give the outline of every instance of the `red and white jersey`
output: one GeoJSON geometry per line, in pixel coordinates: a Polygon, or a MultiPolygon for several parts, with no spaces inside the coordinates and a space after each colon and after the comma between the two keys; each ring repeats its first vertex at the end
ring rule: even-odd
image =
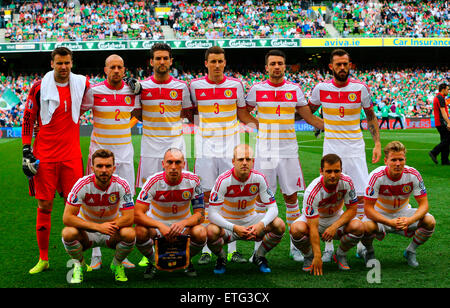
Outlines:
{"type": "Polygon", "coordinates": [[[344,203],[347,208],[357,205],[358,199],[354,187],[352,179],[348,176],[342,173],[340,179],[335,189],[330,191],[326,188],[323,180],[323,176],[318,177],[312,181],[305,191],[303,202],[303,207],[302,211],[305,216],[310,219],[319,217],[320,218],[327,218],[340,216],[344,213],[343,209],[344,203]]]}
{"type": "Polygon", "coordinates": [[[99,223],[112,221],[120,215],[120,211],[134,209],[133,197],[129,185],[126,180],[116,175],[112,175],[110,184],[105,191],[99,188],[95,183],[95,174],[82,177],[78,180],[67,197],[67,203],[74,206],[81,207],[78,216],[84,220],[99,223]]]}
{"type": "Polygon", "coordinates": [[[148,157],[161,158],[166,150],[171,147],[178,148],[184,152],[185,144],[182,133],[182,126],[181,113],[182,109],[192,108],[189,90],[186,82],[176,79],[171,76],[168,81],[162,83],[155,80],[153,76],[141,82],[142,90],[141,95],[143,130],[141,146],[141,156],[148,157]]]}
{"type": "Polygon", "coordinates": [[[316,106],[322,106],[325,131],[323,156],[330,153],[335,153],[343,157],[359,157],[361,152],[365,150],[365,146],[362,133],[360,129],[360,119],[361,107],[367,109],[372,107],[372,101],[369,89],[365,83],[350,78],[344,86],[338,86],[333,79],[328,81],[322,82],[317,84],[312,91],[309,103],[316,106]]]}
{"type": "Polygon", "coordinates": [[[221,207],[220,212],[221,216],[227,220],[234,223],[238,220],[247,220],[254,215],[258,214],[256,202],[256,197],[259,195],[264,206],[258,212],[265,212],[265,207],[274,204],[276,206],[274,194],[271,191],[264,175],[256,170],[252,170],[247,180],[243,182],[238,179],[234,174],[234,167],[232,169],[221,174],[217,179],[214,187],[211,192],[209,203],[210,207],[221,207]]]}
{"type": "Polygon", "coordinates": [[[274,84],[268,80],[254,84],[250,89],[246,98],[247,104],[253,107],[257,107],[259,126],[256,149],[256,154],[258,157],[287,158],[298,158],[298,145],[295,130],[295,119],[296,107],[305,106],[307,105],[303,92],[298,84],[286,80],[279,84],[274,84]]]}
{"type": "Polygon", "coordinates": [[[384,166],[380,166],[370,173],[369,178],[369,182],[365,194],[365,198],[368,199],[376,200],[375,207],[376,210],[384,214],[390,214],[395,213],[404,208],[410,208],[409,199],[412,193],[415,198],[426,196],[427,194],[423,180],[419,172],[414,168],[405,165],[403,173],[400,179],[395,181],[389,178],[388,167],[384,166]]]}
{"type": "Polygon", "coordinates": [[[94,153],[97,149],[110,149],[115,155],[116,162],[128,162],[133,156],[133,148],[131,138],[130,116],[132,110],[141,108],[139,96],[136,96],[125,82],[122,82],[122,87],[117,90],[111,87],[107,80],[102,82],[91,87],[88,93],[92,106],[88,106],[92,109],[94,122],[91,138],[90,153],[94,153]]]}
{"type": "Polygon", "coordinates": [[[206,76],[202,78],[192,80],[190,84],[190,88],[193,105],[198,108],[199,120],[199,125],[197,133],[195,135],[196,157],[232,157],[234,147],[240,143],[239,128],[237,118],[237,108],[246,108],[244,93],[244,86],[240,80],[225,76],[221,83],[215,83],[206,76]]]}
{"type": "Polygon", "coordinates": [[[200,184],[200,180],[198,176],[188,171],[183,171],[179,183],[173,185],[168,182],[165,175],[165,170],[154,174],[148,178],[144,186],[138,196],[136,200],[149,206],[148,216],[156,220],[161,221],[168,225],[185,219],[191,216],[190,203],[194,209],[204,207],[203,196],[203,192],[200,184]]]}

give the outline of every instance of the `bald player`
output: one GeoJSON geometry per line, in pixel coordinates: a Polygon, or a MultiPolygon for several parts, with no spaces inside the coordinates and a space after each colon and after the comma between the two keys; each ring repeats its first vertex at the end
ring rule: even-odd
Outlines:
{"type": "MultiPolygon", "coordinates": [[[[141,108],[139,96],[134,94],[133,90],[123,80],[125,73],[124,59],[115,54],[106,57],[104,71],[107,77],[106,80],[98,84],[94,85],[88,93],[89,109],[92,109],[94,122],[89,151],[89,155],[86,174],[92,173],[91,164],[91,157],[93,153],[99,149],[108,149],[114,153],[116,162],[116,174],[123,178],[128,182],[133,196],[135,194],[134,151],[131,139],[131,129],[130,120],[132,110],[141,108]]],[[[94,247],[92,254],[91,265],[92,269],[98,269],[102,267],[100,247],[94,247]]],[[[123,263],[124,267],[133,269],[134,265],[126,258],[123,263]]]]}

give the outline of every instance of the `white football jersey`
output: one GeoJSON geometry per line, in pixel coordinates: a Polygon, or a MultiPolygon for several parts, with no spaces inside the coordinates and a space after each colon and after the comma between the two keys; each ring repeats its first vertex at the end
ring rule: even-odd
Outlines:
{"type": "Polygon", "coordinates": [[[298,146],[295,129],[295,119],[296,107],[305,106],[307,105],[304,95],[299,85],[293,82],[285,81],[279,84],[274,84],[268,80],[254,84],[247,94],[246,100],[247,104],[257,108],[258,115],[259,127],[256,145],[256,157],[286,158],[298,158],[298,146]]]}
{"type": "Polygon", "coordinates": [[[270,189],[264,175],[256,170],[252,170],[247,180],[242,182],[234,176],[234,167],[230,170],[223,173],[217,178],[216,183],[211,192],[209,203],[210,207],[221,207],[220,212],[221,216],[227,220],[234,222],[237,220],[243,221],[247,221],[260,212],[265,212],[264,208],[272,204],[276,204],[273,192],[270,189]],[[263,208],[257,211],[256,198],[259,195],[263,204],[263,208]]]}
{"type": "Polygon", "coordinates": [[[365,145],[360,127],[360,119],[361,107],[367,109],[372,107],[372,101],[369,88],[363,83],[353,79],[349,79],[346,85],[341,87],[334,83],[334,80],[318,83],[313,90],[309,101],[311,105],[322,106],[325,132],[324,141],[323,155],[334,153],[342,157],[359,157],[365,150],[365,145]]]}
{"type": "Polygon", "coordinates": [[[200,208],[204,208],[203,193],[199,177],[193,173],[186,171],[182,171],[180,182],[174,185],[170,184],[166,179],[164,170],[150,176],[139,194],[137,200],[149,206],[148,216],[156,220],[161,221],[168,225],[182,220],[191,216],[190,205],[192,204],[193,209],[200,208]]]}
{"type": "Polygon", "coordinates": [[[323,182],[323,176],[318,177],[312,181],[305,191],[303,202],[303,206],[302,213],[308,218],[327,218],[340,216],[344,213],[343,208],[344,204],[348,208],[352,206],[356,206],[358,201],[353,183],[350,177],[342,173],[335,190],[331,191],[328,190],[323,182]]]}
{"type": "Polygon", "coordinates": [[[141,156],[146,157],[161,158],[167,149],[174,147],[179,149],[185,153],[185,144],[182,132],[182,126],[181,113],[182,109],[188,109],[192,107],[189,90],[185,82],[171,77],[167,82],[161,83],[155,80],[153,76],[141,82],[142,90],[141,95],[143,130],[141,145],[141,156]]]}
{"type": "Polygon", "coordinates": [[[106,191],[101,190],[95,183],[95,174],[82,177],[78,180],[67,197],[67,203],[74,206],[81,207],[78,216],[84,220],[99,223],[101,223],[113,220],[120,215],[120,211],[134,209],[133,197],[129,186],[125,179],[115,175],[111,176],[111,182],[106,191]]]}
{"type": "Polygon", "coordinates": [[[403,173],[400,179],[396,181],[389,179],[388,167],[384,166],[380,166],[370,173],[369,178],[369,182],[365,194],[365,198],[369,199],[376,200],[375,207],[376,210],[384,214],[390,214],[395,213],[404,208],[410,208],[409,199],[412,193],[415,198],[426,196],[427,192],[422,178],[419,172],[414,168],[405,165],[403,173]]]}
{"type": "Polygon", "coordinates": [[[199,120],[199,125],[197,133],[195,137],[196,157],[212,157],[231,158],[233,155],[233,150],[236,145],[240,144],[239,129],[239,124],[237,120],[237,108],[246,108],[243,83],[237,79],[225,76],[222,82],[217,84],[206,77],[192,80],[190,84],[190,88],[193,105],[198,108],[199,120]]]}
{"type": "Polygon", "coordinates": [[[127,84],[123,81],[121,89],[117,90],[111,87],[106,79],[105,81],[92,86],[88,92],[89,100],[93,105],[89,106],[92,109],[94,122],[91,136],[90,151],[91,156],[97,149],[109,149],[114,153],[116,162],[129,162],[133,157],[133,148],[131,139],[130,115],[132,110],[141,108],[139,97],[135,95],[127,84]]]}

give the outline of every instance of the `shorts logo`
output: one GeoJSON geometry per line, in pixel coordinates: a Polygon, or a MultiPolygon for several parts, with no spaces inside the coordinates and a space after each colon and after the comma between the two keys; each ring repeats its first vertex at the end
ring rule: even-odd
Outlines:
{"type": "Polygon", "coordinates": [[[256,194],[258,191],[258,186],[256,185],[251,185],[249,188],[250,193],[252,194],[256,194]]]}
{"type": "Polygon", "coordinates": [[[179,96],[178,95],[177,91],[173,90],[172,89],[169,93],[170,98],[175,99],[179,96]]]}
{"type": "Polygon", "coordinates": [[[115,204],[117,201],[117,196],[115,194],[111,194],[108,199],[109,203],[111,204],[115,204]]]}
{"type": "Polygon", "coordinates": [[[228,98],[232,97],[233,93],[230,89],[228,89],[224,91],[224,96],[228,98]]]}
{"type": "Polygon", "coordinates": [[[402,192],[406,194],[411,192],[412,188],[411,185],[406,185],[402,187],[402,192]]]}
{"type": "Polygon", "coordinates": [[[288,100],[292,100],[293,98],[293,97],[292,93],[288,92],[286,93],[285,94],[285,98],[288,100]]]}
{"type": "Polygon", "coordinates": [[[128,105],[129,105],[133,102],[132,101],[130,96],[126,96],[124,99],[125,103],[128,105]]]}
{"type": "Polygon", "coordinates": [[[192,195],[190,191],[185,191],[182,193],[182,197],[184,200],[188,200],[192,198],[191,197],[192,195]]]}
{"type": "Polygon", "coordinates": [[[373,187],[372,186],[368,186],[370,187],[367,187],[366,191],[366,195],[371,196],[373,196],[375,192],[373,187]]]}
{"type": "Polygon", "coordinates": [[[348,96],[348,100],[351,102],[355,102],[357,99],[357,95],[354,93],[350,93],[348,96]]]}

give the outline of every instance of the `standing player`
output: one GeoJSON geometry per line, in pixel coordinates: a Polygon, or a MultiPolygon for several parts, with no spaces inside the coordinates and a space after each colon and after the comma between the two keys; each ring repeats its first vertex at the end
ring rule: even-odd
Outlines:
{"type": "MultiPolygon", "coordinates": [[[[285,80],[286,56],[281,50],[270,50],[265,57],[266,69],[269,75],[268,80],[254,84],[250,89],[246,99],[250,110],[257,106],[259,126],[256,147],[256,154],[255,169],[261,172],[266,176],[271,190],[276,193],[277,185],[277,177],[286,205],[286,219],[288,226],[300,215],[297,196],[297,191],[303,191],[305,186],[298,153],[298,144],[294,125],[296,112],[308,123],[323,130],[323,122],[320,118],[313,116],[299,85],[285,80]]],[[[300,253],[291,242],[290,253],[296,261],[303,261],[300,253]]]]}
{"type": "Polygon", "coordinates": [[[155,43],[150,50],[150,64],[153,68],[153,75],[149,78],[141,82],[142,91],[141,95],[143,130],[141,145],[141,155],[136,183],[138,187],[142,187],[148,177],[154,173],[162,171],[162,167],[161,162],[166,149],[173,147],[178,148],[185,154],[185,142],[182,133],[182,117],[187,117],[188,113],[193,111],[188,87],[185,82],[175,79],[169,74],[173,59],[171,47],[169,45],[161,43],[155,43]]]}
{"type": "Polygon", "coordinates": [[[115,280],[119,282],[126,282],[127,280],[122,262],[133,249],[135,242],[135,232],[132,226],[134,221],[134,205],[131,190],[126,180],[113,174],[115,170],[114,154],[108,150],[100,149],[92,154],[92,167],[94,174],[85,176],[77,181],[68,196],[63,217],[63,221],[66,227],[62,230],[62,239],[65,249],[75,262],[70,283],[81,283],[83,279],[83,273],[85,266],[83,251],[97,245],[115,249],[115,254],[110,267],[115,275],[115,280]]]}
{"type": "Polygon", "coordinates": [[[440,84],[438,89],[439,91],[436,95],[433,101],[433,112],[435,120],[435,126],[439,133],[440,137],[440,143],[433,148],[429,153],[429,155],[435,164],[438,164],[437,157],[441,153],[441,161],[442,165],[450,165],[449,155],[450,149],[450,121],[449,117],[448,108],[445,99],[449,92],[449,86],[445,83],[440,84]]]}
{"type": "Polygon", "coordinates": [[[233,168],[223,173],[218,177],[210,196],[210,223],[207,228],[208,234],[208,245],[213,253],[218,256],[214,273],[219,274],[225,273],[226,257],[223,248],[224,244],[238,240],[262,240],[262,243],[255,252],[253,258],[253,263],[257,265],[261,272],[266,273],[272,272],[264,255],[281,242],[285,229],[285,223],[278,217],[278,210],[275,199],[263,174],[253,169],[254,159],[253,150],[247,145],[243,144],[235,147],[232,162],[233,168]],[[256,196],[259,196],[267,211],[263,214],[256,214],[256,196]]]}
{"type": "Polygon", "coordinates": [[[28,96],[23,119],[22,132],[23,154],[23,171],[29,177],[34,176],[30,181],[30,195],[35,196],[38,202],[36,226],[37,241],[39,249],[39,263],[28,272],[32,274],[39,273],[49,268],[48,252],[51,223],[51,214],[56,190],[65,198],[66,198],[75,182],[83,175],[82,158],[79,139],[79,120],[81,107],[85,94],[89,87],[87,77],[71,73],[72,63],[72,52],[64,47],[59,47],[51,52],[51,66],[53,70],[47,73],[42,80],[34,83],[28,96]],[[35,138],[33,148],[31,144],[35,120],[39,125],[40,129],[35,138]],[[37,159],[41,162],[37,171],[30,167],[37,159]]]}
{"type": "MultiPolygon", "coordinates": [[[[89,174],[92,172],[90,160],[91,155],[97,150],[101,148],[110,150],[115,154],[116,168],[116,173],[128,182],[132,190],[133,197],[135,192],[134,151],[131,138],[130,116],[133,110],[141,108],[139,97],[123,80],[125,73],[124,61],[120,56],[113,54],[106,59],[104,71],[108,79],[98,84],[93,85],[88,93],[89,108],[92,109],[94,122],[89,151],[88,167],[85,174],[89,174]]],[[[91,268],[95,270],[101,268],[101,253],[100,248],[94,246],[92,253],[91,268]]],[[[126,259],[123,263],[126,268],[133,268],[135,265],[126,259]]]]}
{"type": "MultiPolygon", "coordinates": [[[[364,214],[364,202],[363,197],[368,178],[368,170],[366,160],[365,145],[360,127],[360,119],[361,107],[363,108],[367,117],[368,129],[372,136],[375,145],[372,156],[372,163],[378,162],[381,156],[381,145],[377,118],[373,110],[373,106],[369,88],[362,82],[349,78],[349,72],[351,64],[349,54],[341,49],[336,49],[331,54],[329,68],[333,74],[332,80],[319,83],[313,89],[309,103],[313,110],[322,106],[325,130],[323,151],[323,155],[331,153],[338,154],[342,161],[342,171],[349,176],[354,182],[356,193],[358,197],[358,210],[357,215],[361,219],[364,214]]],[[[330,241],[326,246],[323,258],[324,262],[330,262],[333,251],[333,245],[330,241]]]]}
{"type": "Polygon", "coordinates": [[[364,228],[362,223],[359,219],[355,217],[356,213],[357,198],[351,178],[342,173],[342,162],[338,155],[334,154],[327,154],[322,158],[320,172],[321,176],[313,180],[306,190],[303,201],[303,214],[291,225],[291,234],[292,240],[297,248],[301,250],[305,257],[303,268],[304,271],[309,271],[315,275],[322,275],[322,263],[320,245],[320,234],[323,240],[328,241],[335,239],[340,240],[340,245],[335,256],[335,260],[338,264],[339,269],[344,270],[350,270],[346,257],[348,250],[355,246],[360,240],[364,233],[364,228]],[[346,212],[342,211],[345,204],[346,212]]]}
{"type": "Polygon", "coordinates": [[[374,248],[372,244],[374,238],[383,239],[387,233],[394,233],[412,238],[411,242],[404,252],[404,256],[411,267],[420,266],[416,259],[416,248],[426,242],[434,232],[436,223],[434,217],[427,212],[429,208],[426,189],[420,173],[415,169],[406,165],[406,147],[398,141],[392,141],[384,147],[385,165],[377,168],[371,172],[365,196],[365,216],[363,220],[365,229],[365,234],[362,242],[367,250],[362,253],[366,262],[375,258],[374,248]],[[412,194],[418,203],[418,208],[412,208],[408,200],[412,194]]]}
{"type": "MultiPolygon", "coordinates": [[[[190,247],[190,254],[191,258],[200,252],[206,243],[206,230],[201,224],[204,219],[204,207],[203,194],[199,177],[189,171],[185,171],[185,159],[181,150],[172,147],[165,152],[162,164],[164,170],[149,177],[137,198],[135,215],[136,231],[136,245],[139,250],[148,260],[152,260],[154,256],[153,247],[155,237],[163,236],[169,239],[182,234],[191,236],[190,247]],[[191,206],[192,205],[193,214],[191,214],[191,206]]],[[[156,274],[156,268],[149,262],[144,273],[144,278],[150,279],[156,274]]],[[[186,270],[186,274],[191,277],[196,276],[196,272],[191,262],[186,270]]]]}
{"type": "MultiPolygon", "coordinates": [[[[205,52],[205,66],[208,70],[208,75],[202,78],[194,79],[190,85],[191,96],[194,107],[194,113],[198,112],[199,117],[198,124],[198,131],[195,137],[196,160],[194,172],[200,177],[205,196],[205,207],[207,215],[209,195],[217,177],[224,172],[232,168],[231,160],[233,156],[232,149],[240,143],[239,121],[247,124],[252,122],[256,128],[258,123],[256,119],[250,115],[246,108],[243,84],[240,80],[225,76],[224,71],[226,65],[225,52],[221,47],[213,46],[205,52]]],[[[210,251],[205,247],[198,264],[208,264],[211,257],[210,251]]],[[[237,251],[232,254],[232,260],[241,263],[247,261],[237,251]]],[[[229,251],[236,250],[234,242],[234,248],[229,246],[229,251]]],[[[205,226],[209,223],[206,215],[205,226]]]]}

